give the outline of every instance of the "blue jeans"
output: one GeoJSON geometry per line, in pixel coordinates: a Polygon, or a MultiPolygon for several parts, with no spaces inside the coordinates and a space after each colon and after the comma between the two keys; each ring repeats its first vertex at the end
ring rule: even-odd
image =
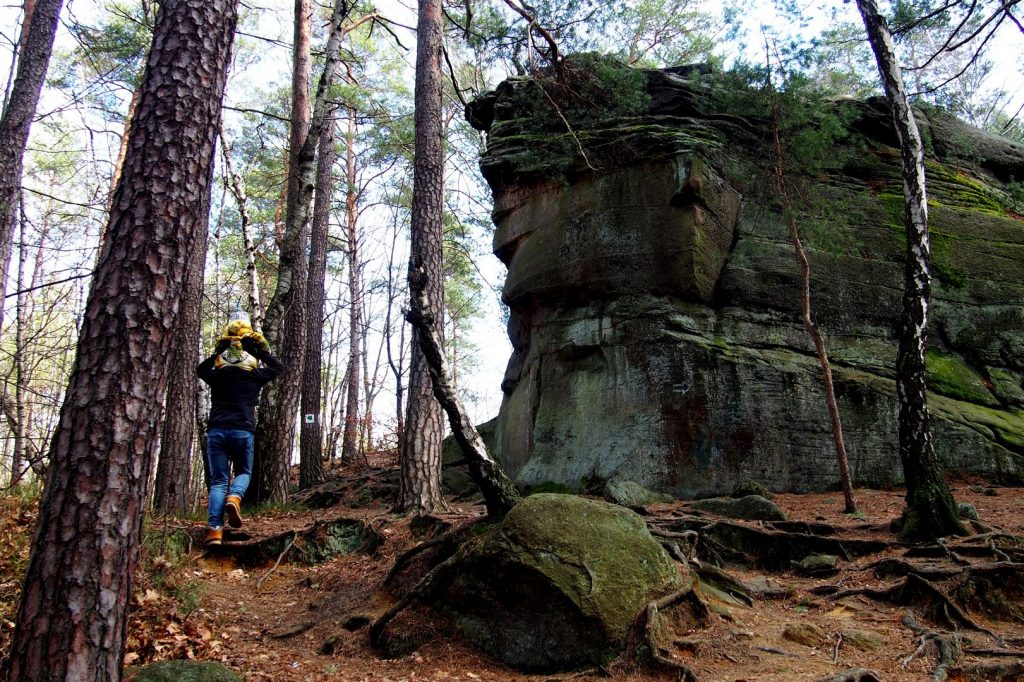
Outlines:
{"type": "Polygon", "coordinates": [[[243,496],[249,484],[252,471],[254,451],[254,433],[245,430],[215,427],[208,429],[207,458],[210,474],[209,505],[209,527],[223,527],[225,499],[229,495],[243,496]],[[229,476],[233,465],[234,477],[229,486],[229,476]]]}

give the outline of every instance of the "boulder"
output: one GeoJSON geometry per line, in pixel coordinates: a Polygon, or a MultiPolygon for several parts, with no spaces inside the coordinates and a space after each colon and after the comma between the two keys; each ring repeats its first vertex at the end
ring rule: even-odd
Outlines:
{"type": "Polygon", "coordinates": [[[676,564],[650,534],[640,516],[620,506],[570,495],[538,494],[525,498],[492,531],[464,545],[446,585],[434,596],[435,607],[450,618],[459,632],[486,653],[524,671],[550,672],[603,664],[624,650],[632,621],[652,598],[681,588],[685,580],[676,564]]]}
{"type": "Polygon", "coordinates": [[[633,481],[614,480],[608,482],[604,491],[604,498],[611,503],[632,508],[651,504],[672,502],[674,498],[669,495],[654,492],[633,481]]]}
{"type": "Polygon", "coordinates": [[[827,636],[821,628],[812,623],[792,623],[786,625],[782,635],[784,639],[812,648],[820,646],[827,640],[827,636]]]}
{"type": "Polygon", "coordinates": [[[787,517],[780,507],[773,502],[758,495],[749,495],[738,499],[730,498],[712,498],[696,501],[690,504],[691,509],[708,512],[722,516],[738,519],[758,521],[785,521],[787,517]]]}
{"type": "Polygon", "coordinates": [[[242,682],[242,677],[219,662],[209,662],[185,660],[177,660],[152,663],[134,670],[129,670],[127,678],[132,682],[242,682]]]}

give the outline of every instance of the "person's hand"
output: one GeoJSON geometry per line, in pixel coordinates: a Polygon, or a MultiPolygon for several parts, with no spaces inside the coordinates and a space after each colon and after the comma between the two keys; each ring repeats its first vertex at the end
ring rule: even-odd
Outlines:
{"type": "Polygon", "coordinates": [[[257,339],[251,336],[245,336],[241,342],[243,350],[250,354],[255,356],[259,354],[262,350],[261,344],[259,343],[257,339]]]}
{"type": "Polygon", "coordinates": [[[217,343],[215,347],[215,354],[220,354],[226,351],[231,345],[230,340],[226,339],[220,339],[217,343]]]}

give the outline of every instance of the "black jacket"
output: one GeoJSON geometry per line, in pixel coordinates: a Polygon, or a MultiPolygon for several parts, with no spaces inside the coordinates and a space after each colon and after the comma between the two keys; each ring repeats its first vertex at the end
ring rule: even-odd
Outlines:
{"type": "Polygon", "coordinates": [[[212,404],[208,422],[208,428],[225,428],[246,430],[255,433],[255,409],[258,403],[261,387],[281,374],[282,363],[269,352],[260,352],[254,356],[261,361],[262,366],[250,371],[231,366],[215,369],[214,364],[218,354],[212,355],[201,362],[196,369],[198,376],[211,387],[212,404]]]}

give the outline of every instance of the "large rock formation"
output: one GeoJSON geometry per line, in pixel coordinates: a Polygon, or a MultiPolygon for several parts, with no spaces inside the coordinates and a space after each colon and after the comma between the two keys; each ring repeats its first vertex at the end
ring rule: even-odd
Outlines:
{"type": "MultiPolygon", "coordinates": [[[[522,485],[554,481],[578,490],[590,479],[624,479],[683,497],[729,492],[737,480],[754,478],[776,491],[821,490],[839,481],[819,366],[800,319],[800,277],[772,181],[767,110],[755,110],[756,92],[730,90],[714,78],[685,69],[620,73],[606,66],[613,83],[602,96],[576,72],[570,89],[549,80],[545,97],[537,81],[513,78],[468,108],[469,120],[489,134],[481,167],[494,192],[494,251],[509,268],[503,295],[511,310],[509,333],[514,349],[503,384],[504,398],[495,433],[497,455],[522,485]],[[558,116],[548,102],[565,102],[558,116]],[[591,89],[575,99],[567,91],[591,89]],[[577,104],[600,101],[597,110],[577,104]]],[[[948,469],[1020,480],[1024,475],[1024,228],[1021,185],[1012,182],[1024,177],[1024,147],[977,130],[932,107],[918,112],[927,143],[934,282],[929,359],[932,421],[937,453],[948,469]]],[[[827,144],[790,177],[810,261],[815,318],[827,336],[854,479],[859,484],[894,484],[902,478],[897,449],[894,371],[903,271],[902,188],[894,136],[883,101],[824,104],[805,129],[787,129],[788,141],[838,120],[847,137],[830,140],[822,131],[795,145],[806,156],[814,139],[827,144]]]]}

